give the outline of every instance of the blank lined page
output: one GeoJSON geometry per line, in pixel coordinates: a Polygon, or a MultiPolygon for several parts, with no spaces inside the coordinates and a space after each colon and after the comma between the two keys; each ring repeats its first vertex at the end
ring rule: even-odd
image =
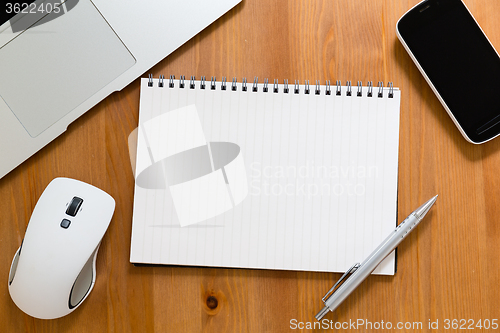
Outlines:
{"type": "MultiPolygon", "coordinates": [[[[381,88],[382,97],[378,96],[379,88],[373,88],[372,97],[368,96],[368,87],[338,87],[290,85],[288,93],[284,92],[285,85],[248,84],[245,92],[241,83],[229,84],[194,81],[194,90],[187,81],[182,89],[176,80],[158,87],[159,79],[152,79],[152,87],[148,86],[148,78],[141,81],[141,94],[131,257],[131,262],[140,263],[338,272],[345,272],[354,262],[361,262],[396,226],[397,183],[400,93],[398,89],[381,88]]],[[[395,260],[392,253],[374,273],[394,274],[395,260]]]]}

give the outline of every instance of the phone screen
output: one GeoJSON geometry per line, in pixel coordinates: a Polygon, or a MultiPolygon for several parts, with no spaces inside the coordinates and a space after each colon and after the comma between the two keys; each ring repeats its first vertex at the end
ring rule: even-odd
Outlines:
{"type": "Polygon", "coordinates": [[[429,0],[416,7],[398,23],[398,29],[405,42],[444,101],[468,137],[474,142],[483,142],[500,133],[500,61],[499,57],[466,8],[460,0],[429,0]]]}

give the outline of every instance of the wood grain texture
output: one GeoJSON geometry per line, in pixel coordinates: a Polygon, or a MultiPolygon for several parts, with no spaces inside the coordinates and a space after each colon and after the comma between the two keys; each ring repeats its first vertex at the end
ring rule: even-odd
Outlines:
{"type": "MultiPolygon", "coordinates": [[[[371,276],[333,313],[329,313],[326,319],[341,323],[362,319],[375,323],[422,322],[422,329],[392,330],[400,332],[429,331],[429,321],[438,321],[442,332],[445,319],[500,320],[500,174],[500,138],[478,146],[466,143],[397,39],[395,29],[397,21],[417,0],[339,0],[321,1],[244,0],[241,4],[185,44],[149,71],[155,75],[225,77],[269,79],[311,81],[391,81],[402,90],[400,136],[398,212],[400,221],[417,206],[435,194],[441,195],[424,222],[398,247],[398,273],[393,277],[371,276]]],[[[322,306],[321,297],[341,275],[337,274],[302,272],[182,267],[135,267],[129,263],[133,194],[133,178],[127,145],[128,137],[138,123],[139,83],[137,79],[124,89],[111,95],[71,125],[66,132],[9,174],[0,180],[0,278],[4,280],[0,292],[0,330],[6,332],[284,332],[291,331],[291,319],[310,324],[322,306]],[[31,318],[19,310],[10,299],[6,283],[12,258],[22,239],[34,205],[49,182],[57,176],[71,177],[90,183],[110,193],[117,203],[114,217],[101,245],[97,261],[97,282],[88,299],[72,314],[60,319],[47,321],[31,318]],[[209,296],[217,299],[217,306],[207,303],[209,296]]],[[[465,0],[468,6],[496,48],[500,50],[500,0],[465,0]]],[[[341,331],[372,331],[367,329],[341,331]]]]}

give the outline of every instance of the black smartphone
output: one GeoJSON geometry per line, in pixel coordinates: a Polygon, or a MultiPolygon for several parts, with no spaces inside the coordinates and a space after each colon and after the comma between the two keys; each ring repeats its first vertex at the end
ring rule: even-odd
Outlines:
{"type": "Polygon", "coordinates": [[[466,140],[475,144],[484,143],[500,134],[500,57],[464,3],[460,0],[425,0],[418,4],[401,17],[397,24],[397,36],[454,122],[466,140]]]}

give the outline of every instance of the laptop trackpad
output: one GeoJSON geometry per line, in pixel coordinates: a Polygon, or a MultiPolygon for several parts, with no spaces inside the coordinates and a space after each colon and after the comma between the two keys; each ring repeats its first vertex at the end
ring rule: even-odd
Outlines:
{"type": "Polygon", "coordinates": [[[54,12],[45,16],[43,24],[37,24],[24,32],[0,49],[0,95],[31,136],[36,137],[136,63],[134,58],[90,1],[79,1],[75,8],[52,20],[54,12]]]}

